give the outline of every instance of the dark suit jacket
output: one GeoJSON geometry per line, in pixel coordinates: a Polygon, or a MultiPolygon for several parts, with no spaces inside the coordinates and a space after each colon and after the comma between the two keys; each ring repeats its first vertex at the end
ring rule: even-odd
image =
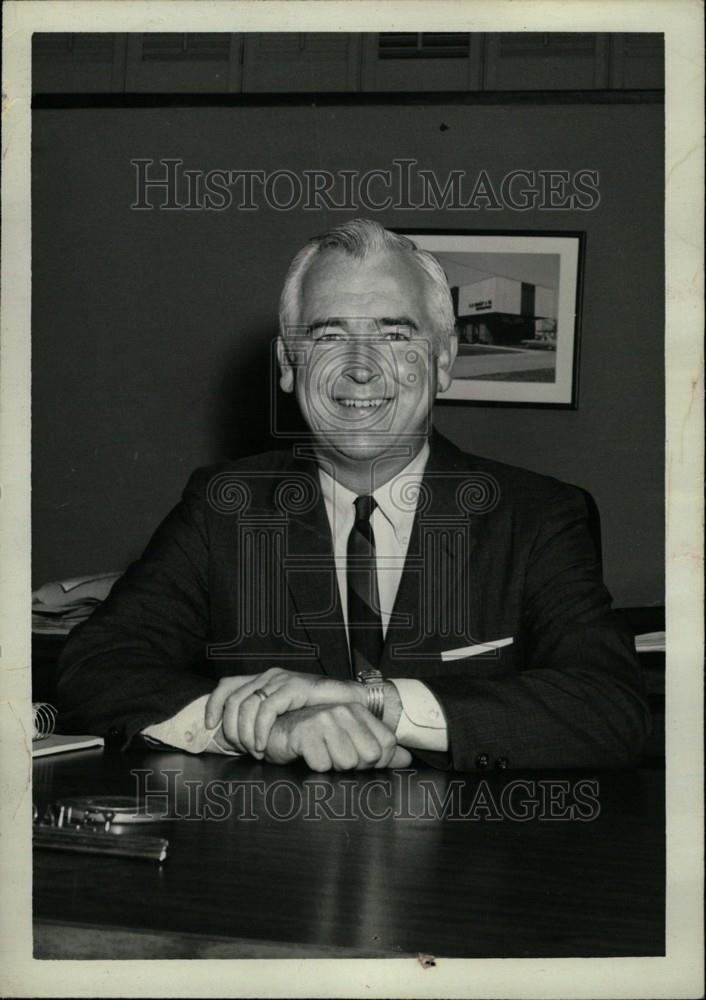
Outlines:
{"type": "MultiPolygon", "coordinates": [[[[447,718],[451,753],[417,752],[429,764],[466,770],[493,765],[504,757],[510,767],[622,767],[636,762],[648,727],[646,700],[632,642],[612,615],[581,491],[546,477],[466,454],[435,433],[381,667],[385,676],[421,678],[439,699],[447,718]],[[489,654],[444,661],[442,652],[508,638],[514,641],[489,654]]],[[[66,729],[103,734],[125,746],[144,726],[166,720],[198,696],[211,691],[220,675],[258,673],[274,665],[342,678],[351,677],[327,517],[314,461],[282,450],[195,472],[180,502],[159,527],[141,559],[130,568],[90,619],[72,632],[59,666],[58,687],[62,720],[66,729]]],[[[411,502],[402,489],[400,503],[411,502]]]]}

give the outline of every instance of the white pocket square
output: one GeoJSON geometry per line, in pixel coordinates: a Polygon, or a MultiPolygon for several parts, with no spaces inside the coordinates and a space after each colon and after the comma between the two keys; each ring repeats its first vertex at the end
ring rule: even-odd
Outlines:
{"type": "Polygon", "coordinates": [[[449,650],[445,650],[441,652],[441,658],[443,662],[451,661],[468,657],[481,655],[485,653],[489,653],[502,647],[511,645],[514,641],[513,637],[501,639],[480,644],[476,644],[449,650]]]}

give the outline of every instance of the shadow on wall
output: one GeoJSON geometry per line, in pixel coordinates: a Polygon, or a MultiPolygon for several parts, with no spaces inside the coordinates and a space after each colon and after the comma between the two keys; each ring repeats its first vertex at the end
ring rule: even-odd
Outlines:
{"type": "Polygon", "coordinates": [[[283,393],[278,384],[279,374],[271,360],[272,329],[266,328],[247,338],[247,346],[242,342],[234,346],[225,362],[222,378],[217,390],[213,418],[213,436],[216,453],[223,459],[234,460],[276,448],[291,447],[293,439],[277,437],[277,429],[285,429],[288,434],[305,433],[306,429],[293,394],[283,393]],[[273,410],[276,414],[276,427],[271,426],[274,420],[273,410]],[[270,406],[273,398],[276,406],[270,406]]]}

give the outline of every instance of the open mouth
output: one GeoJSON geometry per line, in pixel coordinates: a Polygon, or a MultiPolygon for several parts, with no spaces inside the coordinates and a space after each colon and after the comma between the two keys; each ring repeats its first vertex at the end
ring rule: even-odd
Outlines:
{"type": "Polygon", "coordinates": [[[377,409],[391,402],[391,397],[380,397],[367,399],[363,399],[351,397],[341,397],[334,400],[339,405],[347,408],[362,409],[377,409]]]}

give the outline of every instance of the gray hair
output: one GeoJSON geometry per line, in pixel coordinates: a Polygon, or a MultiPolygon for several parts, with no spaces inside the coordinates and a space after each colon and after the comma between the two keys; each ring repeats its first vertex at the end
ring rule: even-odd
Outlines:
{"type": "Polygon", "coordinates": [[[330,249],[338,249],[359,260],[385,250],[396,250],[412,258],[429,279],[428,306],[434,325],[434,342],[436,351],[447,344],[455,329],[455,319],[452,300],[447,279],[440,263],[432,254],[419,248],[415,242],[407,237],[393,233],[374,221],[360,218],[343,223],[323,234],[310,239],[294,257],[287,273],[280,298],[279,313],[280,334],[284,338],[291,327],[296,325],[299,316],[302,282],[309,267],[317,254],[330,249]]]}

